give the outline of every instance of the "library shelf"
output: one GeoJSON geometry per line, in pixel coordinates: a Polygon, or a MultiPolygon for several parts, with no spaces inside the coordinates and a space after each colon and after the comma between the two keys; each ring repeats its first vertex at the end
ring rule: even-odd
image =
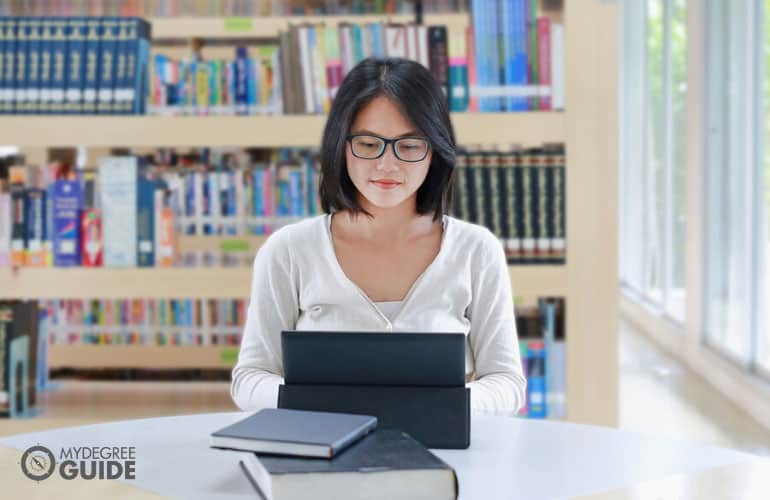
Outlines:
{"type": "MultiPolygon", "coordinates": [[[[290,25],[305,24],[323,24],[327,26],[336,26],[342,23],[354,23],[363,24],[379,22],[392,23],[407,23],[414,22],[416,16],[405,14],[361,14],[363,15],[323,16],[275,16],[253,17],[161,17],[151,18],[153,42],[163,42],[195,38],[220,40],[259,39],[276,39],[281,31],[286,31],[290,25]]],[[[443,14],[425,14],[422,21],[426,25],[445,25],[451,30],[463,30],[468,26],[469,20],[467,13],[447,13],[443,14]]]]}
{"type": "Polygon", "coordinates": [[[48,346],[49,358],[50,369],[75,367],[83,369],[124,368],[147,369],[207,369],[232,368],[237,360],[238,346],[218,345],[104,345],[82,344],[52,344],[48,346]]]}
{"type": "MultiPolygon", "coordinates": [[[[183,299],[201,298],[222,299],[249,298],[252,270],[249,266],[219,267],[131,268],[127,269],[74,267],[70,268],[38,268],[0,269],[0,299],[105,299],[139,298],[156,299],[176,298],[183,299]]],[[[556,265],[511,265],[508,270],[515,295],[525,297],[550,296],[565,296],[567,288],[565,267],[556,265]]]]}
{"type": "MultiPolygon", "coordinates": [[[[206,145],[210,147],[244,146],[261,147],[319,147],[326,119],[324,115],[181,116],[7,116],[0,120],[0,134],[3,144],[11,144],[20,147],[34,147],[44,144],[48,147],[177,147],[206,145]]],[[[563,112],[549,112],[493,113],[452,113],[452,120],[458,144],[465,146],[477,144],[505,146],[512,144],[535,146],[548,142],[565,142],[565,121],[563,112]]]]}

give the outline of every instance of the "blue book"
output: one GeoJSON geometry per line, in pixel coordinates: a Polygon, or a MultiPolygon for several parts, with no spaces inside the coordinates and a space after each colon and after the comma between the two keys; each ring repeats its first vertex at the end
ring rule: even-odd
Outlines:
{"type": "Polygon", "coordinates": [[[28,42],[30,21],[29,18],[20,18],[17,23],[16,30],[16,54],[15,59],[14,98],[15,114],[22,114],[26,113],[27,104],[28,60],[28,56],[29,46],[28,42]]]}
{"type": "Polygon", "coordinates": [[[236,50],[235,71],[234,75],[235,79],[235,110],[237,115],[244,115],[248,113],[248,57],[247,48],[243,46],[238,46],[236,50]]]}
{"type": "Polygon", "coordinates": [[[289,202],[289,214],[296,216],[302,215],[306,215],[303,185],[303,181],[304,173],[302,168],[292,168],[289,172],[288,192],[289,202]]]}
{"type": "Polygon", "coordinates": [[[17,23],[16,19],[9,17],[0,18],[0,113],[9,114],[14,113],[15,107],[14,103],[15,97],[15,71],[17,36],[16,29],[17,23]]]}
{"type": "Polygon", "coordinates": [[[81,262],[80,247],[80,214],[83,207],[83,196],[80,181],[58,180],[51,184],[52,191],[53,233],[53,245],[54,265],[58,267],[79,266],[81,262]]]}
{"type": "Polygon", "coordinates": [[[40,112],[42,52],[43,22],[42,18],[38,17],[32,17],[28,19],[27,30],[27,60],[25,85],[26,89],[26,98],[24,112],[27,114],[36,114],[40,112]]]}
{"type": "Polygon", "coordinates": [[[97,113],[98,93],[100,83],[101,69],[101,55],[100,44],[102,27],[98,18],[86,18],[85,55],[83,62],[85,66],[84,73],[82,112],[85,114],[93,114],[97,113]]]}
{"type": "Polygon", "coordinates": [[[98,28],[99,34],[99,78],[96,109],[99,114],[113,114],[116,109],[114,96],[116,88],[118,60],[118,44],[121,37],[121,23],[118,17],[102,17],[98,28]]]}
{"type": "MultiPolygon", "coordinates": [[[[510,35],[513,42],[513,59],[511,65],[510,85],[526,87],[529,83],[528,69],[529,65],[528,37],[527,16],[527,0],[513,0],[512,15],[513,26],[510,35]]],[[[513,111],[526,111],[530,109],[530,99],[525,96],[515,96],[512,101],[513,111]]]]}
{"type": "MultiPolygon", "coordinates": [[[[140,18],[121,18],[121,34],[119,38],[119,44],[118,51],[126,60],[125,72],[118,77],[116,83],[119,89],[118,94],[118,113],[125,114],[146,114],[146,103],[149,97],[149,74],[150,46],[151,28],[150,23],[140,18]]],[[[185,79],[181,79],[182,85],[185,79]]]]}
{"type": "Polygon", "coordinates": [[[65,112],[65,95],[68,83],[69,53],[67,44],[69,27],[68,23],[65,19],[53,18],[48,23],[51,58],[51,73],[49,89],[50,96],[48,111],[57,115],[65,112]]]}
{"type": "Polygon", "coordinates": [[[196,225],[194,220],[195,214],[195,178],[196,174],[192,173],[188,173],[185,178],[186,185],[184,202],[185,206],[185,213],[189,222],[185,231],[186,234],[196,234],[196,225]]]}
{"type": "Polygon", "coordinates": [[[154,205],[155,201],[155,184],[153,181],[140,177],[137,182],[137,189],[136,193],[137,205],[137,264],[141,267],[153,267],[155,263],[155,209],[154,205]]]}
{"type": "Polygon", "coordinates": [[[529,375],[527,387],[528,411],[529,418],[547,418],[547,413],[546,397],[547,391],[546,378],[546,361],[545,344],[540,341],[533,341],[528,344],[529,360],[529,375]]]}
{"type": "Polygon", "coordinates": [[[66,45],[68,54],[67,61],[67,71],[65,97],[65,112],[69,114],[81,114],[83,109],[83,97],[85,88],[86,66],[85,62],[86,58],[86,41],[88,33],[88,28],[85,17],[76,17],[67,19],[66,45]]]}
{"type": "Polygon", "coordinates": [[[324,458],[330,459],[338,455],[342,451],[377,428],[377,418],[373,416],[270,408],[261,410],[248,417],[211,434],[210,445],[216,448],[234,449],[272,454],[324,458]]]}
{"type": "Polygon", "coordinates": [[[52,94],[51,94],[53,78],[53,35],[52,30],[53,22],[53,18],[45,18],[40,20],[39,27],[39,87],[39,99],[36,113],[43,114],[51,113],[52,94]]]}
{"type": "MultiPolygon", "coordinates": [[[[248,76],[247,81],[247,92],[248,114],[257,114],[259,109],[258,84],[255,73],[256,65],[259,64],[258,60],[254,58],[249,58],[247,61],[248,76]]],[[[260,108],[259,112],[261,112],[260,108]]]]}
{"type": "MultiPolygon", "coordinates": [[[[253,183],[254,211],[253,215],[257,217],[265,216],[264,203],[264,169],[258,168],[253,171],[253,183]]],[[[256,224],[254,228],[254,234],[260,235],[264,233],[263,224],[256,224]]]]}

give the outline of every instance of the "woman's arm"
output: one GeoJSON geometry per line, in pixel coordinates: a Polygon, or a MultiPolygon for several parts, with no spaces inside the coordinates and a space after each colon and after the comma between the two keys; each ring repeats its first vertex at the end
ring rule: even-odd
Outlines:
{"type": "Polygon", "coordinates": [[[282,381],[282,364],[280,338],[281,330],[294,329],[298,315],[298,293],[292,268],[291,247],[288,237],[288,231],[284,229],[274,232],[259,250],[254,261],[251,294],[238,362],[232,372],[231,395],[237,406],[243,410],[252,411],[277,405],[278,388],[282,381]]]}
{"type": "Polygon", "coordinates": [[[514,414],[524,405],[526,394],[526,380],[523,373],[514,314],[514,306],[506,257],[501,244],[490,231],[486,231],[486,251],[479,252],[483,257],[472,279],[472,288],[473,298],[469,313],[471,325],[469,339],[475,362],[475,380],[467,385],[471,388],[471,405],[472,411],[503,414],[514,414]]]}

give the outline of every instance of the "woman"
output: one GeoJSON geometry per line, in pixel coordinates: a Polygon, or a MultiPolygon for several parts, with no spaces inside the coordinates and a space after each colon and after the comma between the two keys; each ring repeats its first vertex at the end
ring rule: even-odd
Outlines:
{"type": "Polygon", "coordinates": [[[366,59],[353,68],[343,81],[332,105],[322,138],[320,196],[325,214],[283,227],[270,236],[255,257],[251,298],[238,362],[232,373],[231,395],[243,411],[275,406],[282,373],[280,340],[281,330],[322,330],[464,332],[467,339],[466,371],[471,391],[471,407],[476,412],[514,413],[524,404],[526,382],[522,371],[507,264],[501,242],[487,229],[446,215],[451,202],[456,144],[445,97],[430,73],[422,65],[403,59],[366,59]]]}

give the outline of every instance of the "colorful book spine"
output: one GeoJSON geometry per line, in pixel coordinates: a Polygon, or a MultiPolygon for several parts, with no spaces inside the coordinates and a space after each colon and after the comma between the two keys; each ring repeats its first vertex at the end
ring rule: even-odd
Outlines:
{"type": "Polygon", "coordinates": [[[81,262],[81,247],[80,243],[81,215],[83,196],[79,181],[59,180],[52,184],[52,204],[54,233],[53,240],[54,266],[60,267],[79,266],[81,262]]]}
{"type": "Polygon", "coordinates": [[[546,351],[544,342],[540,341],[532,341],[528,343],[529,365],[529,372],[527,388],[527,396],[528,416],[531,418],[544,418],[548,417],[546,402],[547,389],[545,376],[547,368],[546,363],[546,351]]]}
{"type": "Polygon", "coordinates": [[[460,32],[450,32],[449,45],[449,69],[448,73],[449,83],[449,99],[450,111],[457,112],[467,111],[468,107],[469,92],[468,85],[468,67],[466,51],[466,39],[464,34],[460,32]]]}
{"type": "MultiPolygon", "coordinates": [[[[528,344],[530,343],[526,340],[520,340],[519,342],[522,367],[523,373],[529,384],[530,372],[530,358],[528,344]]],[[[524,400],[523,407],[519,410],[518,415],[525,417],[529,415],[528,403],[529,399],[528,390],[524,400]]]]}
{"type": "Polygon", "coordinates": [[[45,263],[45,258],[44,245],[46,230],[45,221],[46,223],[46,191],[42,189],[33,188],[26,190],[25,197],[26,240],[25,251],[24,265],[31,267],[42,267],[45,263]]]}
{"type": "Polygon", "coordinates": [[[81,237],[80,250],[82,258],[81,265],[85,267],[99,267],[103,266],[104,260],[104,241],[101,209],[95,208],[85,208],[81,213],[81,237]]]}

